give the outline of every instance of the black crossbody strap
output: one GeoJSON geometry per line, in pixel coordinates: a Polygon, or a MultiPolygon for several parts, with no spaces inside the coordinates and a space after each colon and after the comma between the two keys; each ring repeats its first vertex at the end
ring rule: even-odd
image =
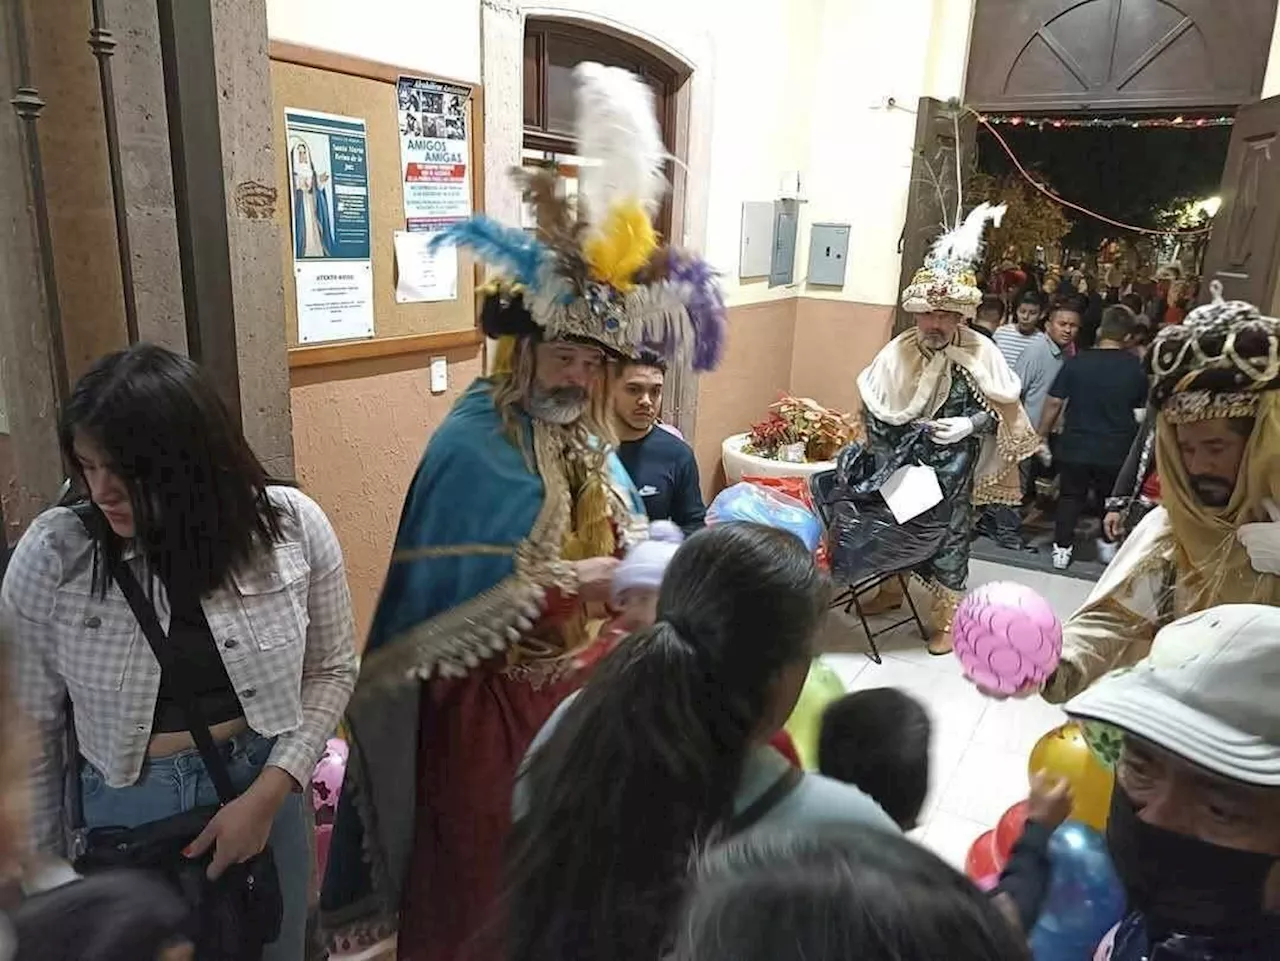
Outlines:
{"type": "Polygon", "coordinates": [[[800,784],[804,776],[801,770],[790,765],[785,772],[747,807],[724,823],[721,840],[741,833],[754,826],[790,795],[800,784]]]}
{"type": "Polygon", "coordinates": [[[222,804],[228,804],[237,796],[224,760],[215,743],[195,697],[187,684],[187,680],[176,661],[174,650],[160,624],[153,605],[143,592],[136,578],[122,559],[114,567],[112,575],[133,612],[161,668],[162,673],[174,688],[191,733],[222,804]]]}

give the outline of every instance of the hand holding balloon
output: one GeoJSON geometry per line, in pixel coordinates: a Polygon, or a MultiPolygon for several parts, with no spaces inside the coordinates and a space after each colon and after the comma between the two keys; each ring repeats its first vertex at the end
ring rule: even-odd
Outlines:
{"type": "Polygon", "coordinates": [[[955,651],[966,677],[986,693],[1001,697],[1031,693],[1039,689],[1058,666],[1062,648],[1061,625],[1048,602],[1033,590],[1015,582],[996,582],[974,589],[961,600],[953,619],[955,651]]]}
{"type": "Polygon", "coordinates": [[[1030,793],[1027,801],[1026,816],[1027,820],[1034,821],[1052,829],[1058,828],[1070,815],[1074,801],[1070,783],[1066,778],[1043,771],[1038,771],[1032,776],[1030,793]]]}

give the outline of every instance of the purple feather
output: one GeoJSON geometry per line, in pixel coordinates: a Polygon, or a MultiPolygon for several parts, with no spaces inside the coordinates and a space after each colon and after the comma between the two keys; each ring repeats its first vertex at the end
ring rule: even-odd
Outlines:
{"type": "Polygon", "coordinates": [[[694,371],[703,372],[714,370],[722,359],[727,326],[727,312],[715,272],[707,262],[701,258],[672,250],[669,256],[667,280],[680,286],[687,291],[686,308],[695,339],[692,354],[692,367],[694,371]]]}

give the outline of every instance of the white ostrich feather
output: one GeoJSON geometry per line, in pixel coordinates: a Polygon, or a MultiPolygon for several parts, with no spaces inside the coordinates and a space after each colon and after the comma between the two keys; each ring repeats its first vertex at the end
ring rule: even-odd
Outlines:
{"type": "Polygon", "coordinates": [[[935,244],[931,253],[933,257],[948,260],[976,261],[979,255],[984,231],[988,220],[998,227],[1007,209],[1004,204],[996,206],[983,202],[974,208],[959,227],[943,235],[935,244]]]}
{"type": "Polygon", "coordinates": [[[576,67],[577,93],[576,131],[579,154],[584,160],[579,173],[578,192],[584,218],[591,227],[600,227],[615,204],[628,201],[639,202],[650,215],[655,214],[667,185],[662,170],[667,157],[656,120],[652,91],[638,77],[623,69],[586,61],[576,67]]]}

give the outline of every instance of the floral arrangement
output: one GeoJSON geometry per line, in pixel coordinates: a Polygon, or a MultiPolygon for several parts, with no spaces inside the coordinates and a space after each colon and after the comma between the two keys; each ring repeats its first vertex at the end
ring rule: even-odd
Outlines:
{"type": "Polygon", "coordinates": [[[811,399],[785,396],[769,407],[769,417],[753,426],[743,450],[747,453],[766,458],[791,462],[814,462],[832,460],[839,450],[851,441],[854,427],[847,415],[827,409],[811,399]]]}

